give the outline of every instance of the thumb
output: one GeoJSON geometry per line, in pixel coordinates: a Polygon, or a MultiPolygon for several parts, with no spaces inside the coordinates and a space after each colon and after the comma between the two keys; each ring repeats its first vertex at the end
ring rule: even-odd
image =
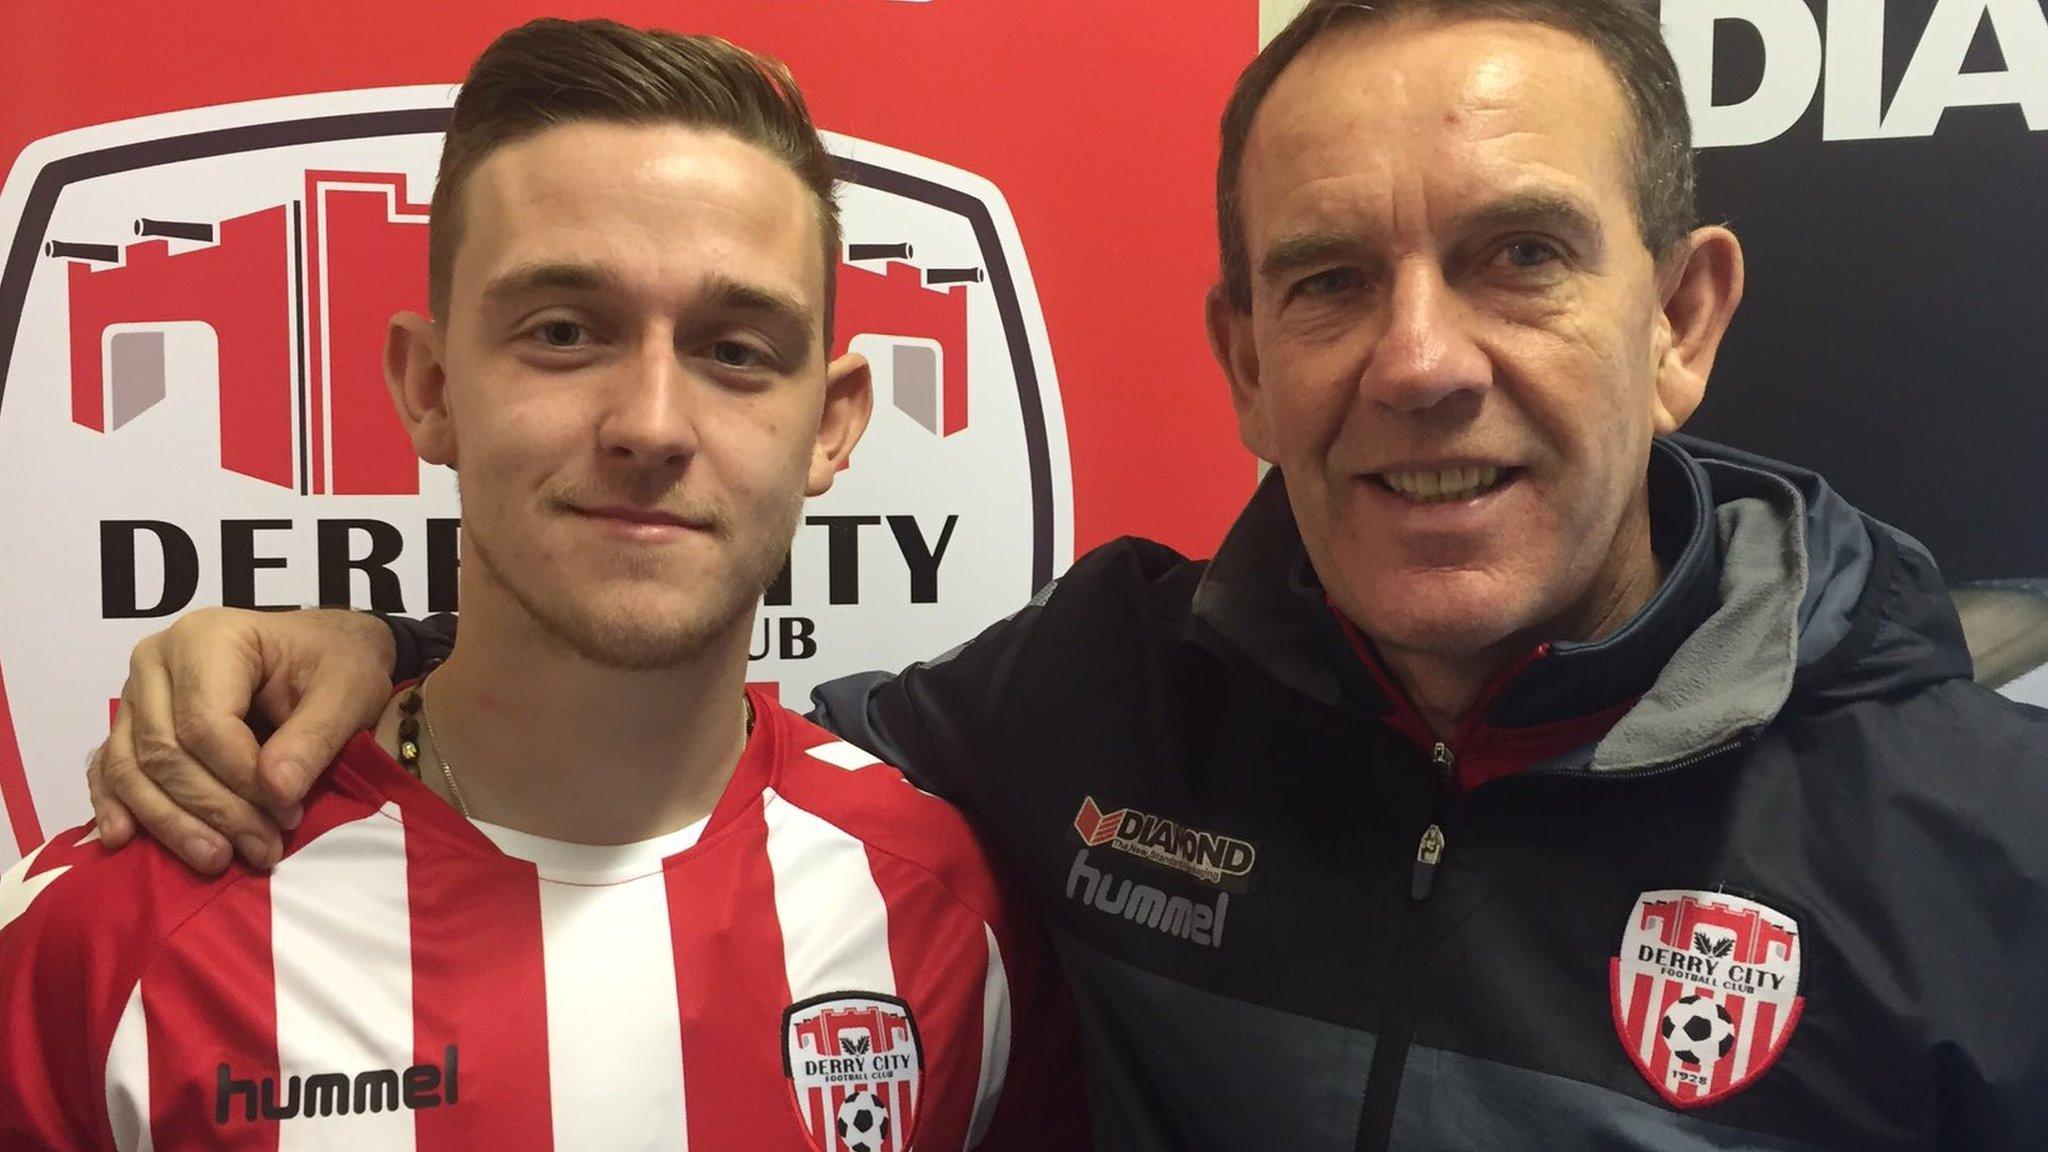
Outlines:
{"type": "Polygon", "coordinates": [[[300,805],[305,795],[352,736],[375,723],[386,697],[382,692],[368,697],[345,682],[316,681],[260,749],[256,769],[257,781],[267,806],[283,828],[295,828],[301,814],[300,805]]]}

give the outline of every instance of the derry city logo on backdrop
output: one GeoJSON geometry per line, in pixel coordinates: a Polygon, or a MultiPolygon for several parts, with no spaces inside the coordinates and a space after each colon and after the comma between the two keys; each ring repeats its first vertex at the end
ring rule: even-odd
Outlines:
{"type": "MultiPolygon", "coordinates": [[[[131,644],[191,605],[280,606],[339,602],[414,615],[456,608],[459,514],[452,472],[420,465],[391,408],[379,366],[386,322],[396,310],[424,310],[427,210],[452,88],[436,86],[336,93],[177,113],[65,133],[24,149],[0,195],[0,232],[9,244],[0,285],[0,490],[37,495],[0,501],[0,534],[37,545],[33,561],[0,569],[0,742],[11,724],[19,746],[0,748],[0,800],[13,836],[0,835],[0,866],[87,811],[76,760],[103,735],[131,644]]],[[[861,351],[874,366],[878,412],[865,441],[831,493],[808,504],[783,572],[765,594],[752,642],[752,676],[799,700],[821,679],[871,667],[898,666],[957,644],[1024,601],[1072,558],[1072,510],[1064,422],[1046,334],[1023,245],[1000,192],[985,180],[923,157],[827,134],[840,168],[844,232],[835,351],[861,351]]]]}

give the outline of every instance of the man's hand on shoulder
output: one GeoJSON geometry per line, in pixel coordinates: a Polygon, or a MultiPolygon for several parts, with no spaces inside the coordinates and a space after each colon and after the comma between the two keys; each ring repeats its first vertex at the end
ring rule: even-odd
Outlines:
{"type": "Polygon", "coordinates": [[[337,609],[277,613],[213,608],[193,612],[136,646],[110,737],[95,753],[87,772],[97,828],[109,847],[125,844],[139,827],[201,873],[218,873],[237,851],[252,867],[268,868],[282,855],[281,829],[297,825],[300,800],[350,736],[373,723],[388,698],[395,645],[387,625],[372,616],[337,609]],[[278,726],[261,744],[246,718],[254,713],[278,726]]]}

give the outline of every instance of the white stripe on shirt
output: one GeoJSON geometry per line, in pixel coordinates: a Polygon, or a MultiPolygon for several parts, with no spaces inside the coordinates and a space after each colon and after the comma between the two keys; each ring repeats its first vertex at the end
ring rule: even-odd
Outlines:
{"type": "Polygon", "coordinates": [[[984,923],[987,946],[987,957],[982,1006],[982,1050],[975,1100],[964,1147],[973,1150],[985,1136],[1001,1096],[1010,1054],[1010,999],[1007,975],[997,941],[992,930],[984,923]]]}
{"type": "Polygon", "coordinates": [[[784,960],[792,1002],[827,993],[857,991],[894,995],[896,988],[887,935],[888,914],[882,893],[873,878],[863,842],[766,788],[763,813],[768,827],[767,850],[774,879],[775,900],[784,940],[784,960]]]}
{"type": "Polygon", "coordinates": [[[658,871],[625,882],[587,886],[540,879],[549,1068],[555,1149],[562,1150],[685,1150],[688,1146],[677,981],[665,877],[658,871]]]}
{"type": "Polygon", "coordinates": [[[147,1029],[140,982],[131,991],[113,1034],[107,1060],[105,1080],[106,1105],[110,1128],[118,1152],[152,1152],[153,1140],[150,1123],[149,1076],[147,1029]]]}
{"type": "Polygon", "coordinates": [[[298,1116],[279,1122],[279,1152],[375,1148],[400,1152],[414,1148],[413,1113],[405,1108],[360,1113],[351,1105],[347,1114],[307,1116],[312,1101],[304,1077],[342,1073],[352,1088],[358,1074],[379,1068],[402,1072],[414,1063],[413,985],[405,831],[397,804],[387,802],[378,813],[335,827],[284,859],[271,874],[270,889],[281,1105],[289,1099],[288,1077],[301,1076],[298,1116]]]}

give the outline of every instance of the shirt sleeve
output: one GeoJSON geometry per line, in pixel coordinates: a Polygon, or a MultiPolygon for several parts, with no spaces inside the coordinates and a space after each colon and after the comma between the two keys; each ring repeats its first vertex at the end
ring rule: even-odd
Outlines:
{"type": "Polygon", "coordinates": [[[84,828],[58,835],[0,875],[0,1149],[116,1149],[105,1105],[106,1061],[113,1033],[134,983],[131,960],[121,955],[90,909],[100,896],[93,874],[105,851],[84,828]]]}

